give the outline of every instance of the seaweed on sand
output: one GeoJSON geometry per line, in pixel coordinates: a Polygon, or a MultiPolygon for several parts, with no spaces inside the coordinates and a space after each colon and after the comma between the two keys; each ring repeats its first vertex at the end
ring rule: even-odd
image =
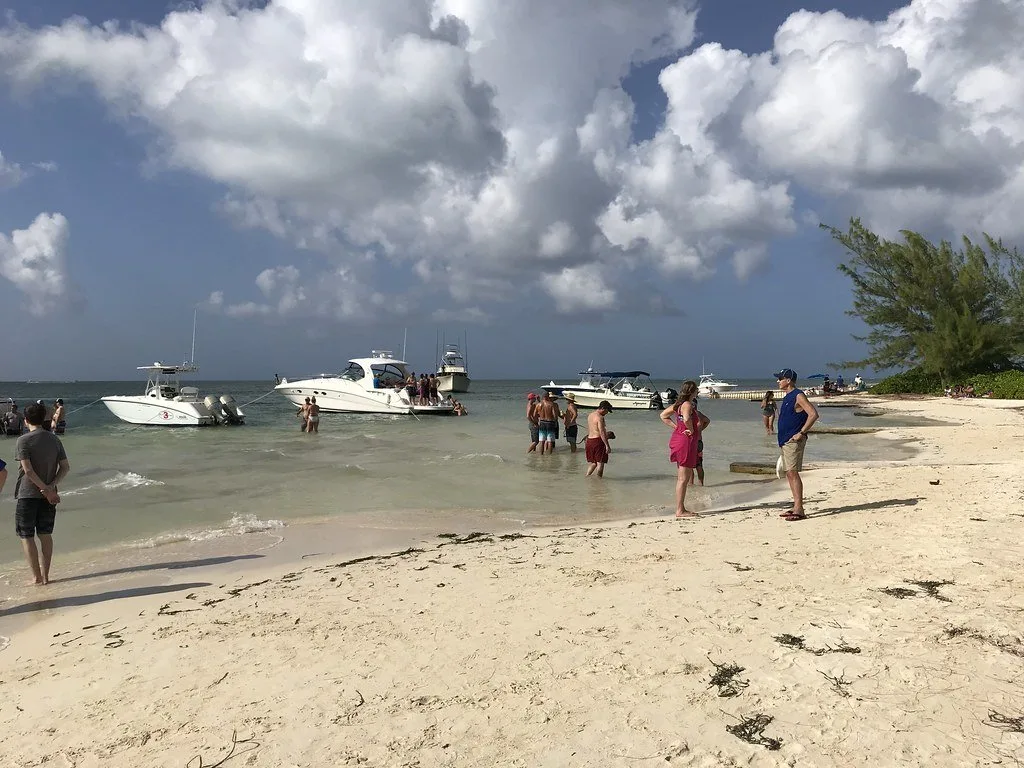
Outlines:
{"type": "Polygon", "coordinates": [[[743,672],[745,668],[734,664],[719,664],[708,658],[708,659],[716,669],[710,679],[708,687],[719,687],[719,697],[729,697],[738,695],[740,691],[749,686],[749,681],[737,679],[738,675],[743,672]]]}
{"type": "Polygon", "coordinates": [[[850,693],[846,690],[845,686],[851,685],[853,681],[846,680],[844,675],[837,677],[821,672],[822,676],[832,684],[834,690],[843,697],[849,697],[850,693]]]}
{"type": "Polygon", "coordinates": [[[454,544],[461,544],[473,542],[488,543],[493,542],[493,535],[488,533],[475,531],[462,536],[452,533],[439,534],[438,538],[448,539],[437,546],[439,547],[454,544]]]}
{"type": "Polygon", "coordinates": [[[1007,732],[1024,734],[1024,715],[1014,716],[1010,716],[1002,714],[990,709],[986,724],[1003,730],[1007,732]]]}
{"type": "Polygon", "coordinates": [[[743,716],[738,724],[726,726],[726,730],[747,743],[764,746],[771,751],[779,750],[782,744],[782,739],[765,736],[763,731],[774,720],[773,716],[762,714],[758,714],[751,716],[743,716]]]}
{"type": "Polygon", "coordinates": [[[947,602],[952,602],[951,599],[939,593],[939,588],[941,587],[955,584],[955,582],[950,580],[932,581],[921,581],[905,580],[905,583],[911,584],[921,589],[926,596],[932,597],[940,601],[947,602]]]}
{"type": "Polygon", "coordinates": [[[1006,639],[994,637],[972,629],[968,627],[949,627],[944,630],[945,636],[950,639],[963,636],[969,638],[985,643],[1005,652],[1024,659],[1024,647],[1019,642],[1011,642],[1006,639]]]}
{"type": "Polygon", "coordinates": [[[832,653],[838,653],[859,654],[862,650],[858,647],[852,646],[846,643],[844,639],[840,638],[838,646],[826,645],[821,648],[814,648],[806,645],[804,637],[787,634],[782,634],[773,637],[776,641],[783,645],[812,653],[813,655],[820,656],[832,653]]]}
{"type": "Polygon", "coordinates": [[[914,590],[901,587],[889,587],[878,590],[883,593],[898,599],[903,599],[918,596],[918,593],[914,590]]]}

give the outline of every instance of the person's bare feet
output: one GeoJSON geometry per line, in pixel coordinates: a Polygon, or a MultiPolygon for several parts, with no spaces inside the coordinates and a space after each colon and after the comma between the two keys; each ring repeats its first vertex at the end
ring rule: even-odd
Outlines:
{"type": "Polygon", "coordinates": [[[685,509],[681,511],[677,511],[675,515],[676,519],[690,519],[699,517],[699,514],[685,509]]]}

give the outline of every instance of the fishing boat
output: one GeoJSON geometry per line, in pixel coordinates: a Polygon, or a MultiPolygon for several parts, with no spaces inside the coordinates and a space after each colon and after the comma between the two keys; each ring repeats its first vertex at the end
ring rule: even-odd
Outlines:
{"type": "Polygon", "coordinates": [[[211,395],[203,396],[195,386],[181,386],[180,375],[198,372],[198,367],[189,362],[178,365],[167,365],[161,362],[156,362],[151,365],[139,366],[137,370],[147,372],[147,382],[142,395],[110,395],[101,398],[106,407],[118,418],[128,423],[147,426],[196,426],[243,425],[246,417],[231,395],[215,396],[211,395]]]}
{"type": "Polygon", "coordinates": [[[663,407],[663,398],[651,381],[649,373],[642,371],[614,371],[602,372],[596,371],[591,367],[579,373],[580,380],[579,384],[556,384],[553,380],[541,388],[560,396],[573,392],[578,407],[595,408],[603,401],[607,401],[614,409],[637,410],[659,409],[663,407]]]}
{"type": "Polygon", "coordinates": [[[469,392],[471,380],[469,376],[465,360],[458,345],[448,344],[445,349],[436,373],[438,381],[438,391],[446,393],[464,393],[469,392]]]}

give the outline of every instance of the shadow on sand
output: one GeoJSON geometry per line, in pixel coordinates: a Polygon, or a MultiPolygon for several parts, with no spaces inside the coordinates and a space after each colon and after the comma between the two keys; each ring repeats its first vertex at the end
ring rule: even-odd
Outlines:
{"type": "Polygon", "coordinates": [[[122,589],[94,594],[54,598],[27,603],[5,610],[0,610],[0,617],[10,616],[57,608],[80,607],[120,599],[168,593],[186,590],[192,590],[210,586],[211,582],[193,582],[186,583],[122,589]]]}
{"type": "Polygon", "coordinates": [[[219,565],[242,560],[249,560],[263,558],[263,554],[246,554],[233,556],[221,556],[188,560],[151,563],[97,572],[90,572],[58,579],[52,580],[51,584],[62,583],[118,575],[160,570],[172,570],[219,565]]]}

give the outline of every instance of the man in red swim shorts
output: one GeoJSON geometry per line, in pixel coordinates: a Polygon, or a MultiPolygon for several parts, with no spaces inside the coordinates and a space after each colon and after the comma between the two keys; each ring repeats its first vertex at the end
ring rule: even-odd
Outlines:
{"type": "Polygon", "coordinates": [[[602,400],[595,411],[587,417],[588,435],[585,446],[588,469],[586,475],[589,477],[595,473],[602,478],[605,464],[609,461],[610,450],[609,435],[606,428],[605,416],[614,409],[607,400],[602,400]]]}

